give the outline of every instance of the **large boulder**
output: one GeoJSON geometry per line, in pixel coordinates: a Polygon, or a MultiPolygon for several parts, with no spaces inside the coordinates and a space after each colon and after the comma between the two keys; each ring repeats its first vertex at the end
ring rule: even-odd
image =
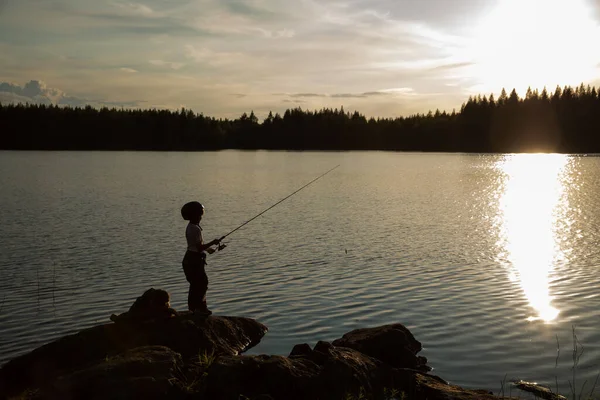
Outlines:
{"type": "Polygon", "coordinates": [[[29,397],[33,400],[61,400],[82,399],[95,400],[116,399],[140,399],[155,400],[167,398],[182,398],[184,393],[182,386],[179,384],[184,366],[181,355],[166,347],[158,346],[148,346],[129,350],[116,356],[107,358],[89,367],[56,379],[44,386],[34,395],[29,397]]]}
{"type": "Polygon", "coordinates": [[[426,365],[427,359],[421,356],[417,356],[417,353],[422,350],[422,344],[412,336],[412,333],[400,323],[372,328],[357,329],[343,335],[343,337],[332,342],[334,346],[351,348],[381,361],[393,367],[412,369],[426,372],[432,369],[426,365]]]}
{"type": "Polygon", "coordinates": [[[282,399],[298,400],[303,399],[344,399],[354,395],[356,399],[363,393],[381,399],[387,390],[391,390],[396,386],[407,386],[412,380],[412,373],[391,368],[381,362],[350,348],[335,347],[327,342],[318,342],[313,350],[306,346],[296,347],[289,357],[260,355],[256,356],[218,357],[206,372],[206,398],[228,400],[239,399],[240,395],[252,398],[263,395],[268,396],[275,400],[282,399]]]}
{"type": "Polygon", "coordinates": [[[179,354],[186,360],[204,353],[219,355],[237,355],[258,343],[267,331],[267,327],[253,319],[236,317],[198,316],[188,312],[175,315],[161,312],[153,318],[116,318],[117,322],[94,327],[66,336],[10,361],[0,369],[0,396],[5,393],[9,395],[18,393],[26,388],[34,388],[65,374],[84,368],[128,350],[144,346],[164,346],[179,354]]]}

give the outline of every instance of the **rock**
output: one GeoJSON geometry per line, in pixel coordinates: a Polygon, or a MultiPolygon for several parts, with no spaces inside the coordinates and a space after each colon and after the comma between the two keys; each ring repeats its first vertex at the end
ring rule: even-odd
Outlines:
{"type": "Polygon", "coordinates": [[[9,362],[0,369],[0,399],[10,395],[32,400],[85,399],[99,400],[132,398],[181,400],[193,398],[236,400],[243,398],[252,400],[349,399],[379,399],[407,398],[414,400],[489,400],[498,398],[486,391],[467,390],[449,384],[440,378],[426,373],[426,359],[417,355],[422,346],[404,326],[397,324],[351,331],[332,343],[320,341],[312,348],[307,344],[296,345],[288,357],[262,355],[244,356],[239,354],[258,342],[268,329],[252,319],[228,317],[199,317],[187,312],[172,316],[160,313],[169,308],[163,292],[147,291],[125,317],[116,317],[116,323],[94,327],[55,341],[9,362]],[[146,306],[161,303],[162,307],[146,306]]]}
{"type": "Polygon", "coordinates": [[[171,318],[142,321],[124,318],[119,322],[93,327],[72,335],[66,336],[6,363],[0,370],[0,393],[16,394],[28,388],[35,388],[57,377],[88,366],[128,350],[144,346],[165,346],[180,354],[185,360],[203,353],[219,355],[237,355],[258,343],[267,331],[267,327],[254,320],[247,318],[214,316],[206,317],[199,317],[187,312],[171,318]]]}
{"type": "Polygon", "coordinates": [[[350,348],[336,347],[326,342],[320,342],[308,353],[305,345],[297,346],[301,351],[290,357],[260,355],[256,356],[218,357],[208,370],[205,396],[210,399],[237,400],[241,395],[251,398],[262,395],[271,396],[274,400],[283,399],[343,399],[350,395],[358,395],[363,391],[372,395],[382,397],[385,388],[391,389],[394,385],[410,385],[413,373],[394,369],[370,357],[350,348]]]}
{"type": "Polygon", "coordinates": [[[319,367],[309,360],[295,360],[282,356],[256,355],[258,356],[229,356],[219,357],[207,371],[206,393],[204,397],[209,399],[238,400],[244,396],[252,398],[261,395],[268,395],[275,399],[287,398],[292,399],[311,398],[313,381],[319,375],[319,367]]]}
{"type": "Polygon", "coordinates": [[[304,344],[295,345],[290,354],[289,357],[302,356],[307,356],[311,354],[312,353],[312,349],[311,348],[308,344],[304,343],[304,344]]]}
{"type": "Polygon", "coordinates": [[[133,399],[142,398],[147,400],[169,398],[181,398],[185,394],[182,385],[178,385],[180,373],[183,369],[182,356],[166,347],[158,346],[148,346],[129,350],[114,357],[110,357],[96,364],[84,369],[57,379],[41,389],[35,398],[40,400],[87,399],[91,400],[118,399],[133,399]]]}
{"type": "Polygon", "coordinates": [[[127,312],[119,315],[112,314],[110,318],[113,322],[128,321],[145,321],[149,320],[169,318],[177,316],[177,312],[170,307],[170,294],[164,290],[151,288],[137,299],[127,312]]]}
{"type": "Polygon", "coordinates": [[[343,335],[343,338],[332,341],[334,346],[351,348],[356,350],[397,368],[406,368],[427,372],[432,369],[426,365],[427,358],[415,355],[423,349],[421,343],[415,339],[411,332],[401,324],[392,324],[373,328],[357,329],[343,335]]]}

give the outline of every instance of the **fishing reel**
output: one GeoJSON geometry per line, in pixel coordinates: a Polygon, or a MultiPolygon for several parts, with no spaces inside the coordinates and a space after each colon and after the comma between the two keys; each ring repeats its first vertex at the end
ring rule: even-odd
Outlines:
{"type": "Polygon", "coordinates": [[[208,254],[212,254],[218,251],[220,251],[226,248],[227,246],[227,245],[223,243],[219,243],[216,250],[214,248],[210,248],[206,249],[206,251],[208,254]]]}

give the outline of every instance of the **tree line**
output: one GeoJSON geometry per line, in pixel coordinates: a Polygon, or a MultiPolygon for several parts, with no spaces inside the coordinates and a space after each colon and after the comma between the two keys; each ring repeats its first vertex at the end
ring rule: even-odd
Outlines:
{"type": "Polygon", "coordinates": [[[261,123],[253,112],[234,119],[218,119],[184,109],[178,111],[79,107],[64,107],[51,105],[19,104],[0,105],[0,148],[30,150],[127,150],[188,151],[234,149],[438,151],[449,152],[535,152],[600,153],[600,90],[583,84],[577,87],[557,87],[553,93],[529,89],[522,99],[514,89],[509,93],[503,89],[499,96],[471,96],[458,111],[440,111],[395,118],[368,118],[358,112],[347,112],[343,109],[304,110],[300,108],[288,109],[283,115],[270,113],[261,123]]]}

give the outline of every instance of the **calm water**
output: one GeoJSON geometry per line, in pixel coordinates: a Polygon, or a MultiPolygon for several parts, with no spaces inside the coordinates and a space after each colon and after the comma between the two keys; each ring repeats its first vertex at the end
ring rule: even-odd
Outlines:
{"type": "Polygon", "coordinates": [[[516,155],[494,156],[362,152],[330,153],[250,152],[229,151],[210,153],[49,152],[0,152],[0,363],[59,337],[108,320],[110,313],[125,312],[134,299],[150,286],[170,291],[175,308],[186,309],[187,285],[180,266],[185,246],[185,224],[178,211],[184,202],[197,198],[208,208],[203,225],[206,240],[223,235],[335,165],[341,167],[229,237],[227,249],[209,258],[209,306],[218,314],[254,317],[271,328],[263,342],[250,353],[288,354],[294,344],[334,339],[355,328],[403,322],[422,343],[435,373],[456,384],[498,391],[504,376],[554,384],[556,375],[562,392],[567,392],[572,373],[572,326],[584,348],[577,373],[577,387],[587,379],[589,389],[600,369],[600,231],[600,158],[553,155],[516,155]],[[556,366],[558,336],[560,356],[556,366]]]}

